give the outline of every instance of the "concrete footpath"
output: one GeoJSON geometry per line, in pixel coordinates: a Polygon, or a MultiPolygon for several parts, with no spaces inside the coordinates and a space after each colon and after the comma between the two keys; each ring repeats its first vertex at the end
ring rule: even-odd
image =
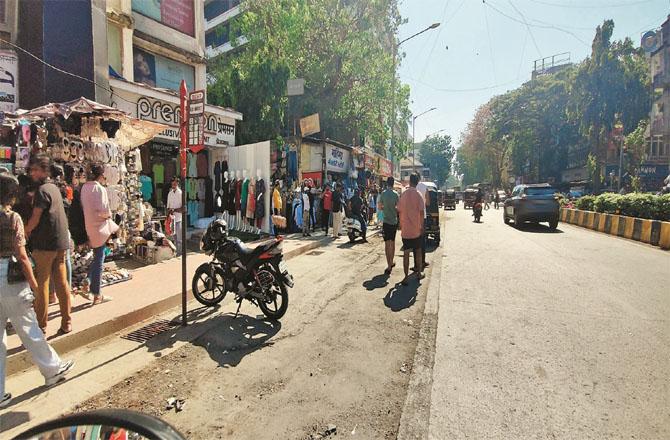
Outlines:
{"type": "MultiPolygon", "coordinates": [[[[50,306],[47,339],[57,352],[61,355],[134,325],[151,317],[162,313],[181,304],[181,259],[176,258],[156,264],[142,267],[130,271],[133,279],[104,288],[104,294],[113,298],[112,301],[92,307],[90,302],[79,296],[73,298],[72,305],[73,332],[63,336],[56,336],[60,323],[60,314],[57,303],[50,306]]],[[[303,238],[300,233],[286,236],[283,245],[285,258],[289,259],[331,242],[330,237],[324,237],[323,232],[317,232],[311,237],[303,238]]],[[[6,371],[8,376],[33,366],[30,357],[23,347],[17,335],[12,332],[7,337],[8,358],[6,371]]],[[[187,260],[187,285],[189,301],[193,299],[191,292],[191,277],[197,267],[211,258],[203,253],[189,253],[187,260]]]]}

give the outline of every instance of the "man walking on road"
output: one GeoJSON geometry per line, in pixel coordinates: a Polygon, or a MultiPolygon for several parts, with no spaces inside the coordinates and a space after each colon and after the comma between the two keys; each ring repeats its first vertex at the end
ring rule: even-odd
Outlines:
{"type": "MultiPolygon", "coordinates": [[[[419,182],[416,188],[423,198],[424,200],[424,213],[423,218],[425,223],[427,216],[426,211],[426,207],[429,206],[429,198],[428,189],[427,185],[423,182],[421,182],[420,174],[416,173],[419,182]]],[[[422,273],[424,268],[429,266],[429,264],[426,260],[426,239],[424,235],[422,235],[421,240],[421,250],[423,265],[421,271],[422,273]]]]}
{"type": "Polygon", "coordinates": [[[332,204],[333,226],[333,230],[332,235],[333,239],[337,239],[340,235],[342,224],[342,213],[344,205],[344,200],[342,190],[342,184],[337,182],[336,188],[332,195],[332,204]]]}
{"type": "Polygon", "coordinates": [[[404,191],[399,200],[398,205],[398,210],[400,219],[401,235],[403,242],[403,266],[405,277],[400,284],[407,285],[409,274],[409,252],[413,250],[415,262],[415,269],[418,279],[424,279],[423,268],[424,268],[421,248],[424,229],[425,204],[424,199],[418,191],[416,187],[419,182],[419,176],[415,173],[410,176],[410,188],[404,191]]]}
{"type": "Polygon", "coordinates": [[[382,213],[383,220],[382,231],[385,248],[385,253],[387,261],[387,268],[384,273],[389,276],[395,264],[393,261],[395,252],[395,242],[398,225],[398,214],[397,207],[399,199],[398,193],[393,189],[394,181],[394,177],[387,177],[387,189],[379,196],[378,204],[378,208],[382,213]]]}
{"type": "Polygon", "coordinates": [[[70,288],[67,278],[66,261],[66,252],[70,248],[68,227],[68,223],[60,190],[50,181],[49,176],[51,163],[47,155],[39,154],[31,158],[29,171],[33,181],[39,185],[34,197],[32,214],[25,228],[25,233],[30,242],[32,249],[32,255],[35,262],[35,276],[37,284],[37,289],[35,293],[34,308],[40,328],[46,333],[48,317],[49,285],[53,275],[55,288],[59,304],[61,319],[60,334],[70,333],[72,329],[71,320],[71,307],[70,288]]]}
{"type": "Polygon", "coordinates": [[[171,191],[168,193],[167,202],[168,213],[174,217],[174,239],[177,251],[177,256],[180,256],[183,251],[183,244],[181,240],[182,232],[182,214],[184,211],[182,204],[182,191],[179,187],[179,180],[176,176],[171,183],[171,191]]]}

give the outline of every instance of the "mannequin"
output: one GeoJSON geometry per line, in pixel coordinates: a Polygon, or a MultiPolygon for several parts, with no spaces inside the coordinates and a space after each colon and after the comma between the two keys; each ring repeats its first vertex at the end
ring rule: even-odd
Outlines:
{"type": "Polygon", "coordinates": [[[256,202],[255,191],[255,179],[249,179],[249,183],[247,205],[246,213],[245,213],[248,224],[248,230],[253,232],[255,229],[255,223],[254,219],[255,217],[255,206],[256,202]]]}
{"type": "Polygon", "coordinates": [[[262,177],[261,170],[257,168],[256,173],[256,202],[255,213],[257,233],[261,231],[260,230],[263,226],[263,221],[265,217],[265,198],[266,186],[264,181],[262,177]]]}
{"type": "Polygon", "coordinates": [[[218,203],[219,202],[215,203],[217,213],[218,212],[222,212],[222,217],[229,225],[230,223],[228,216],[229,186],[228,171],[223,171],[223,178],[220,183],[221,191],[217,194],[217,201],[220,196],[221,205],[219,208],[218,203]]]}
{"type": "Polygon", "coordinates": [[[248,197],[249,185],[249,181],[248,172],[245,168],[242,172],[241,194],[240,201],[240,208],[239,213],[241,221],[241,226],[240,230],[246,232],[248,228],[246,217],[246,212],[248,197]]]}
{"type": "Polygon", "coordinates": [[[238,169],[236,172],[235,193],[235,223],[236,229],[240,230],[242,229],[241,210],[241,201],[242,177],[241,173],[238,169]]]}

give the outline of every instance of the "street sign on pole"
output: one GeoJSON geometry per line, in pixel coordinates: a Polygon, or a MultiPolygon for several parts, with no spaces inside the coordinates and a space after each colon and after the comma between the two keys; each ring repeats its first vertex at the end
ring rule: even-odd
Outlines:
{"type": "Polygon", "coordinates": [[[205,92],[202,90],[197,90],[189,93],[188,128],[188,147],[191,152],[196,153],[204,149],[204,102],[205,92]]]}
{"type": "Polygon", "coordinates": [[[186,278],[187,272],[186,253],[186,226],[187,222],[185,209],[186,203],[186,192],[185,188],[187,164],[187,156],[186,152],[187,148],[188,113],[187,98],[187,89],[185,81],[183,79],[180,85],[180,142],[181,174],[182,189],[181,206],[182,221],[181,224],[181,231],[174,231],[178,234],[181,232],[182,284],[182,325],[187,326],[187,288],[186,278]]]}
{"type": "Polygon", "coordinates": [[[305,80],[301,78],[299,79],[291,79],[287,81],[287,96],[298,96],[304,94],[304,88],[305,80]]]}
{"type": "Polygon", "coordinates": [[[304,118],[300,119],[300,128],[302,136],[307,136],[311,134],[317,133],[321,131],[320,124],[319,114],[318,113],[311,115],[304,118]]]}

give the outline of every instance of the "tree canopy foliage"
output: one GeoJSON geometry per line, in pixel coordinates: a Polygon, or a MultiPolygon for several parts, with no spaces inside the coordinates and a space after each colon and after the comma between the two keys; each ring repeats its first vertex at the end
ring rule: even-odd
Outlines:
{"type": "MultiPolygon", "coordinates": [[[[244,143],[273,138],[286,132],[288,104],[286,93],[286,80],[293,78],[305,78],[305,95],[291,99],[291,114],[300,117],[319,112],[322,127],[328,137],[347,143],[358,143],[361,138],[376,146],[383,146],[390,137],[392,99],[394,85],[399,128],[406,130],[408,117],[409,88],[394,80],[393,51],[397,29],[402,20],[398,11],[397,0],[255,0],[242,3],[243,11],[237,18],[232,35],[244,35],[244,45],[210,60],[208,95],[212,103],[236,108],[244,114],[245,121],[240,125],[238,141],[244,143]]],[[[407,134],[400,132],[396,137],[400,155],[407,147],[407,134]]]]}
{"type": "Polygon", "coordinates": [[[451,137],[447,135],[443,136],[435,135],[437,136],[430,136],[423,141],[419,148],[420,157],[423,164],[430,167],[432,178],[440,184],[445,183],[447,178],[451,172],[451,166],[455,152],[452,144],[451,137]]]}
{"type": "Polygon", "coordinates": [[[460,148],[457,153],[458,172],[464,174],[464,183],[490,182],[496,186],[506,183],[507,174],[526,177],[530,180],[545,181],[552,178],[560,182],[562,170],[576,166],[584,166],[590,154],[595,175],[601,175],[605,165],[607,146],[616,120],[623,122],[625,134],[637,130],[639,121],[647,118],[650,103],[648,65],[640,49],[634,48],[631,40],[611,41],[614,22],[608,19],[596,31],[590,56],[577,65],[568,66],[552,74],[539,76],[517,88],[494,98],[480,108],[462,135],[460,148]]]}

